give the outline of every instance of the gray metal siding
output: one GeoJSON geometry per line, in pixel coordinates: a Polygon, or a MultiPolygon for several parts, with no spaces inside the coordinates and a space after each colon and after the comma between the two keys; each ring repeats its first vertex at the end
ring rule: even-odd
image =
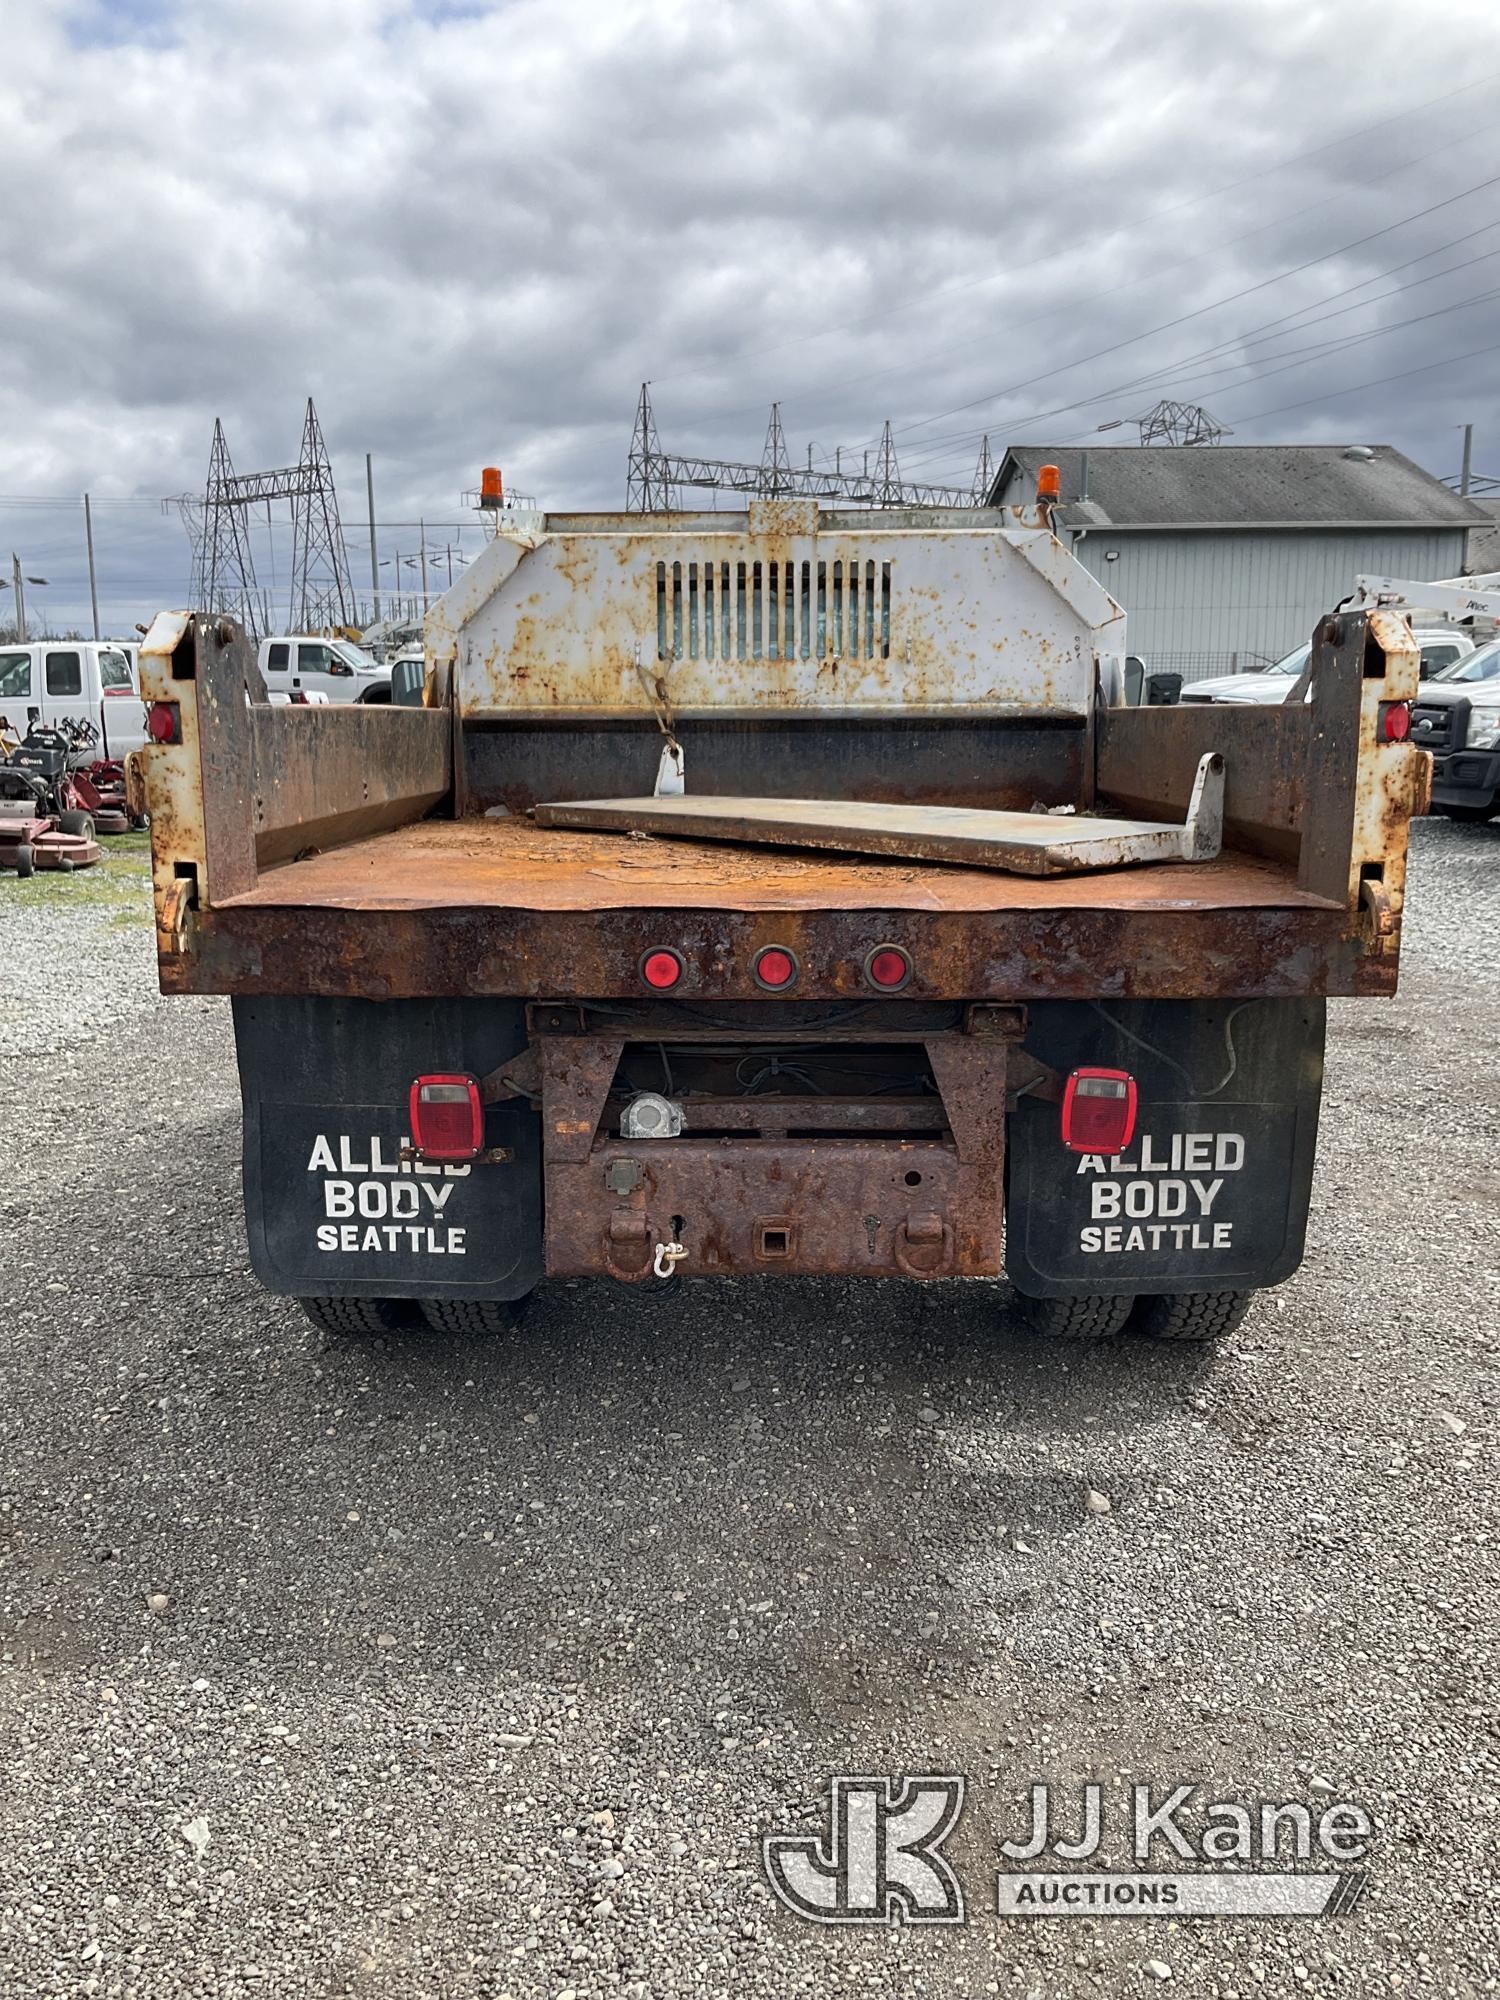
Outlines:
{"type": "Polygon", "coordinates": [[[1144,657],[1149,667],[1182,672],[1188,679],[1243,670],[1277,659],[1308,638],[1318,618],[1349,593],[1357,573],[1376,573],[1426,580],[1458,574],[1464,565],[1465,530],[1348,532],[1332,531],[1213,533],[1176,530],[1146,533],[1097,528],[1073,543],[1074,553],[1125,608],[1128,650],[1144,657]]]}

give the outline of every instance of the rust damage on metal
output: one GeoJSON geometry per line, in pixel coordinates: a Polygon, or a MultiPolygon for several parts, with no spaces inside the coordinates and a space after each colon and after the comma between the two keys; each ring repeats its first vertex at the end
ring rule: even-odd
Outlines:
{"type": "MultiPolygon", "coordinates": [[[[533,1042],[541,1064],[547,1270],[558,1275],[600,1274],[635,1283],[661,1274],[659,1252],[680,1245],[683,1272],[722,1275],[779,1272],[905,1277],[994,1276],[1001,1270],[1007,1053],[1024,1020],[1015,1013],[1008,1034],[936,1034],[919,1042],[937,1086],[937,1097],[891,1101],[799,1097],[689,1098],[687,1134],[669,1141],[628,1140],[610,1131],[610,1090],[627,1036],[548,1033],[533,1042]]],[[[754,1046],[753,1032],[719,1026],[714,1038],[754,1046]]]]}
{"type": "Polygon", "coordinates": [[[162,962],[163,990],[392,998],[473,994],[545,999],[556,993],[562,968],[570,989],[601,998],[642,994],[638,966],[643,933],[655,926],[692,968],[683,998],[749,999],[758,991],[747,969],[761,947],[791,944],[804,967],[797,991],[809,999],[871,999],[860,972],[866,954],[882,942],[907,948],[917,970],[912,990],[924,996],[961,999],[1281,997],[1394,991],[1395,964],[1371,957],[1361,914],[1317,906],[1197,912],[1143,906],[1108,909],[923,912],[919,910],[814,910],[776,914],[697,907],[571,911],[482,908],[323,910],[310,922],[305,910],[267,905],[199,912],[190,952],[162,962]]]}

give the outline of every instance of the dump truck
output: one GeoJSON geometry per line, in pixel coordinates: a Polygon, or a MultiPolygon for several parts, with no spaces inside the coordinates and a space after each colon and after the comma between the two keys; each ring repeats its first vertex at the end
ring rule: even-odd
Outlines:
{"type": "MultiPolygon", "coordinates": [[[[244,1200],[254,1272],[330,1331],[500,1329],[545,1276],[646,1283],[809,1274],[921,1282],[1002,1277],[1044,1333],[1213,1338],[1299,1265],[1310,1198],[1328,996],[1385,997],[1396,987],[1409,818],[1424,807],[1428,761],[1405,740],[1419,664],[1408,621],[1392,608],[1328,614],[1312,634],[1308,699],[1265,708],[1126,705],[1124,613],[1056,539],[1047,497],[1011,510],[827,511],[811,500],[753,499],[744,513],[514,514],[429,616],[422,706],[269,706],[245,637],[223,617],[162,613],[140,656],[152,743],[143,755],[162,991],[230,995],[243,1106],[244,1200]]],[[[1000,1318],[1011,1295],[994,1285],[974,1295],[1000,1318]]]]}

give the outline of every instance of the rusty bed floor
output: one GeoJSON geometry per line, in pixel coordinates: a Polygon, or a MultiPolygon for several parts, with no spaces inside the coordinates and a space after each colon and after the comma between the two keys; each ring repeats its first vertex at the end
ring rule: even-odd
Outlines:
{"type": "Polygon", "coordinates": [[[1299,889],[1290,866],[1233,852],[1207,863],[1150,865],[1105,873],[1034,879],[946,865],[825,856],[763,848],[746,852],[718,843],[542,829],[523,819],[426,820],[266,869],[254,888],[218,907],[291,907],[370,911],[495,907],[566,912],[647,908],[758,910],[877,909],[978,913],[1020,909],[1082,909],[1182,911],[1264,907],[1330,909],[1333,904],[1299,889]]]}

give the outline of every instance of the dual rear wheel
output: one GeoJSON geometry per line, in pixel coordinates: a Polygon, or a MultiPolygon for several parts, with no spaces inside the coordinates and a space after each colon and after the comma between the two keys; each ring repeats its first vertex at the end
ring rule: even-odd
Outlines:
{"type": "Polygon", "coordinates": [[[1142,1297],[1098,1295],[1056,1299],[1021,1299],[1026,1322],[1036,1331],[1048,1337],[1086,1340],[1106,1338],[1127,1330],[1155,1339],[1192,1342],[1212,1341],[1230,1333],[1242,1323],[1254,1295],[1253,1291],[1227,1291],[1197,1294],[1168,1294],[1142,1297]]]}
{"type": "Polygon", "coordinates": [[[304,1298],[300,1302],[307,1317],[323,1332],[344,1337],[406,1331],[423,1322],[435,1331],[468,1335],[494,1334],[508,1331],[514,1323],[514,1308],[506,1303],[488,1300],[450,1299],[415,1301],[359,1297],[304,1298]]]}
{"type": "MultiPolygon", "coordinates": [[[[1171,1294],[1143,1297],[1100,1295],[1058,1299],[1021,1299],[1023,1314],[1034,1331],[1051,1338],[1089,1340],[1108,1338],[1127,1330],[1154,1339],[1203,1343],[1226,1336],[1242,1323],[1254,1294],[1250,1290],[1195,1294],[1171,1294]]],[[[515,1306],[501,1301],[470,1299],[394,1300],[360,1297],[302,1299],[305,1314],[320,1331],[345,1338],[408,1330],[422,1322],[435,1331],[470,1337],[508,1332],[515,1323],[515,1306]]]]}

